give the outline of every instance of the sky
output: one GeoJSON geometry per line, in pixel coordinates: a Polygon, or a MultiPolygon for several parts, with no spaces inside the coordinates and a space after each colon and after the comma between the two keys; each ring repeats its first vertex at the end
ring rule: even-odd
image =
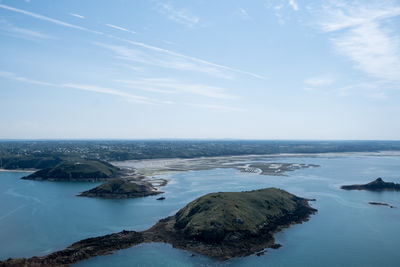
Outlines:
{"type": "Polygon", "coordinates": [[[240,139],[400,140],[400,1],[352,1],[330,0],[325,1],[275,0],[236,1],[230,0],[209,1],[201,0],[179,1],[143,0],[132,1],[122,0],[0,0],[0,139],[144,139],[171,138],[240,139]]]}

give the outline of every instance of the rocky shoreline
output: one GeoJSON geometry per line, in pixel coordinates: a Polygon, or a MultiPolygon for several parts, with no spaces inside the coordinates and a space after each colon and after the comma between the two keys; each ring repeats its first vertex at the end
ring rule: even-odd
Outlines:
{"type": "MultiPolygon", "coordinates": [[[[236,219],[237,228],[233,229],[224,225],[223,235],[215,236],[200,230],[199,235],[193,236],[181,222],[192,218],[195,214],[190,209],[190,216],[186,217],[185,212],[198,200],[204,198],[215,197],[224,193],[209,194],[192,202],[182,209],[175,215],[161,220],[148,230],[140,232],[132,231],[123,231],[118,233],[82,240],[64,249],[42,257],[38,257],[15,259],[9,259],[0,263],[0,267],[13,266],[67,266],[82,260],[97,256],[109,254],[116,250],[128,248],[142,243],[159,242],[170,243],[173,247],[195,252],[222,260],[226,260],[233,257],[240,257],[250,255],[262,251],[266,248],[279,248],[280,244],[275,244],[273,234],[293,224],[301,223],[308,220],[311,215],[318,211],[307,204],[309,200],[297,197],[281,190],[271,188],[268,193],[275,194],[272,199],[274,203],[281,202],[282,208],[277,214],[275,207],[271,207],[275,212],[263,219],[264,223],[258,226],[256,232],[252,229],[241,228],[241,225],[245,225],[248,218],[242,220],[236,219]],[[282,207],[286,204],[293,208],[288,209],[282,207]],[[291,203],[283,203],[289,199],[291,203]],[[282,198],[279,194],[285,194],[282,198]]],[[[232,193],[237,194],[250,193],[254,192],[258,193],[263,190],[232,193]]],[[[270,200],[260,199],[261,203],[270,200]]],[[[248,210],[249,206],[242,209],[248,210]]],[[[229,213],[224,217],[230,217],[229,213]]],[[[253,215],[257,217],[258,213],[253,215]]]]}
{"type": "Polygon", "coordinates": [[[387,203],[377,202],[369,202],[370,205],[385,206],[392,208],[395,208],[395,206],[393,206],[387,203]]]}
{"type": "Polygon", "coordinates": [[[133,198],[143,197],[161,194],[165,192],[160,191],[150,183],[146,181],[142,181],[120,178],[118,179],[114,179],[96,187],[78,194],[77,196],[90,197],[94,197],[114,199],[133,198]]]}
{"type": "Polygon", "coordinates": [[[365,184],[345,185],[341,186],[341,189],[348,190],[358,190],[377,191],[400,191],[400,184],[396,184],[392,182],[387,182],[383,181],[383,179],[379,177],[375,180],[369,183],[365,184]]]}

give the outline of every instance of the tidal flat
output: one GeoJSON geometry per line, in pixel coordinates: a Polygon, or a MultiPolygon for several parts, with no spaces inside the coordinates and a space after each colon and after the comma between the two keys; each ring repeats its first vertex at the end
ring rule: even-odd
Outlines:
{"type": "Polygon", "coordinates": [[[287,172],[310,167],[319,167],[315,164],[295,163],[284,162],[284,163],[270,161],[277,156],[247,155],[249,156],[233,156],[211,157],[205,157],[190,159],[161,159],[139,160],[133,160],[110,162],[115,166],[124,169],[128,172],[131,170],[132,174],[138,174],[147,176],[151,176],[176,172],[188,171],[209,170],[219,168],[236,169],[242,172],[255,173],[265,175],[283,175],[287,172]]]}

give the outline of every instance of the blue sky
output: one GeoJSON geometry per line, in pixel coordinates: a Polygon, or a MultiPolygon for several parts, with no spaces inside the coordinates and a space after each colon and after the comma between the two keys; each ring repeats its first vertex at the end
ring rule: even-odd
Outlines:
{"type": "Polygon", "coordinates": [[[0,0],[0,138],[126,138],[130,139],[167,138],[301,139],[400,139],[400,1],[302,1],[298,0],[272,1],[214,1],[196,0],[190,1],[54,0],[0,0]]]}

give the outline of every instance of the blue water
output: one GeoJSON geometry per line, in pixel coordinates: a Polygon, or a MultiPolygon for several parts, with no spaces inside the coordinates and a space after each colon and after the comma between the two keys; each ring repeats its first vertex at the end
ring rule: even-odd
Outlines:
{"type": "Polygon", "coordinates": [[[77,197],[75,195],[98,184],[93,183],[78,183],[44,182],[20,180],[21,173],[0,173],[0,259],[11,257],[27,257],[35,255],[43,255],[62,248],[84,238],[111,233],[123,230],[144,230],[156,223],[159,219],[173,214],[192,200],[206,193],[220,191],[238,191],[268,187],[278,187],[300,196],[318,199],[311,204],[319,210],[308,222],[285,229],[276,235],[277,242],[283,245],[279,250],[270,250],[263,256],[251,256],[220,262],[213,259],[186,251],[175,249],[169,245],[160,243],[146,244],[118,251],[113,254],[82,261],[74,266],[240,266],[398,266],[398,247],[400,247],[400,192],[384,192],[348,191],[339,189],[339,185],[368,182],[380,176],[389,181],[400,182],[400,157],[351,155],[337,155],[328,157],[319,157],[273,158],[272,162],[285,162],[318,164],[322,167],[299,170],[288,173],[288,177],[256,175],[244,173],[231,169],[217,169],[205,171],[184,172],[161,176],[172,180],[164,189],[166,200],[157,202],[156,197],[121,200],[107,200],[77,197]],[[393,209],[383,206],[368,205],[369,201],[386,202],[398,207],[393,209]]]}

